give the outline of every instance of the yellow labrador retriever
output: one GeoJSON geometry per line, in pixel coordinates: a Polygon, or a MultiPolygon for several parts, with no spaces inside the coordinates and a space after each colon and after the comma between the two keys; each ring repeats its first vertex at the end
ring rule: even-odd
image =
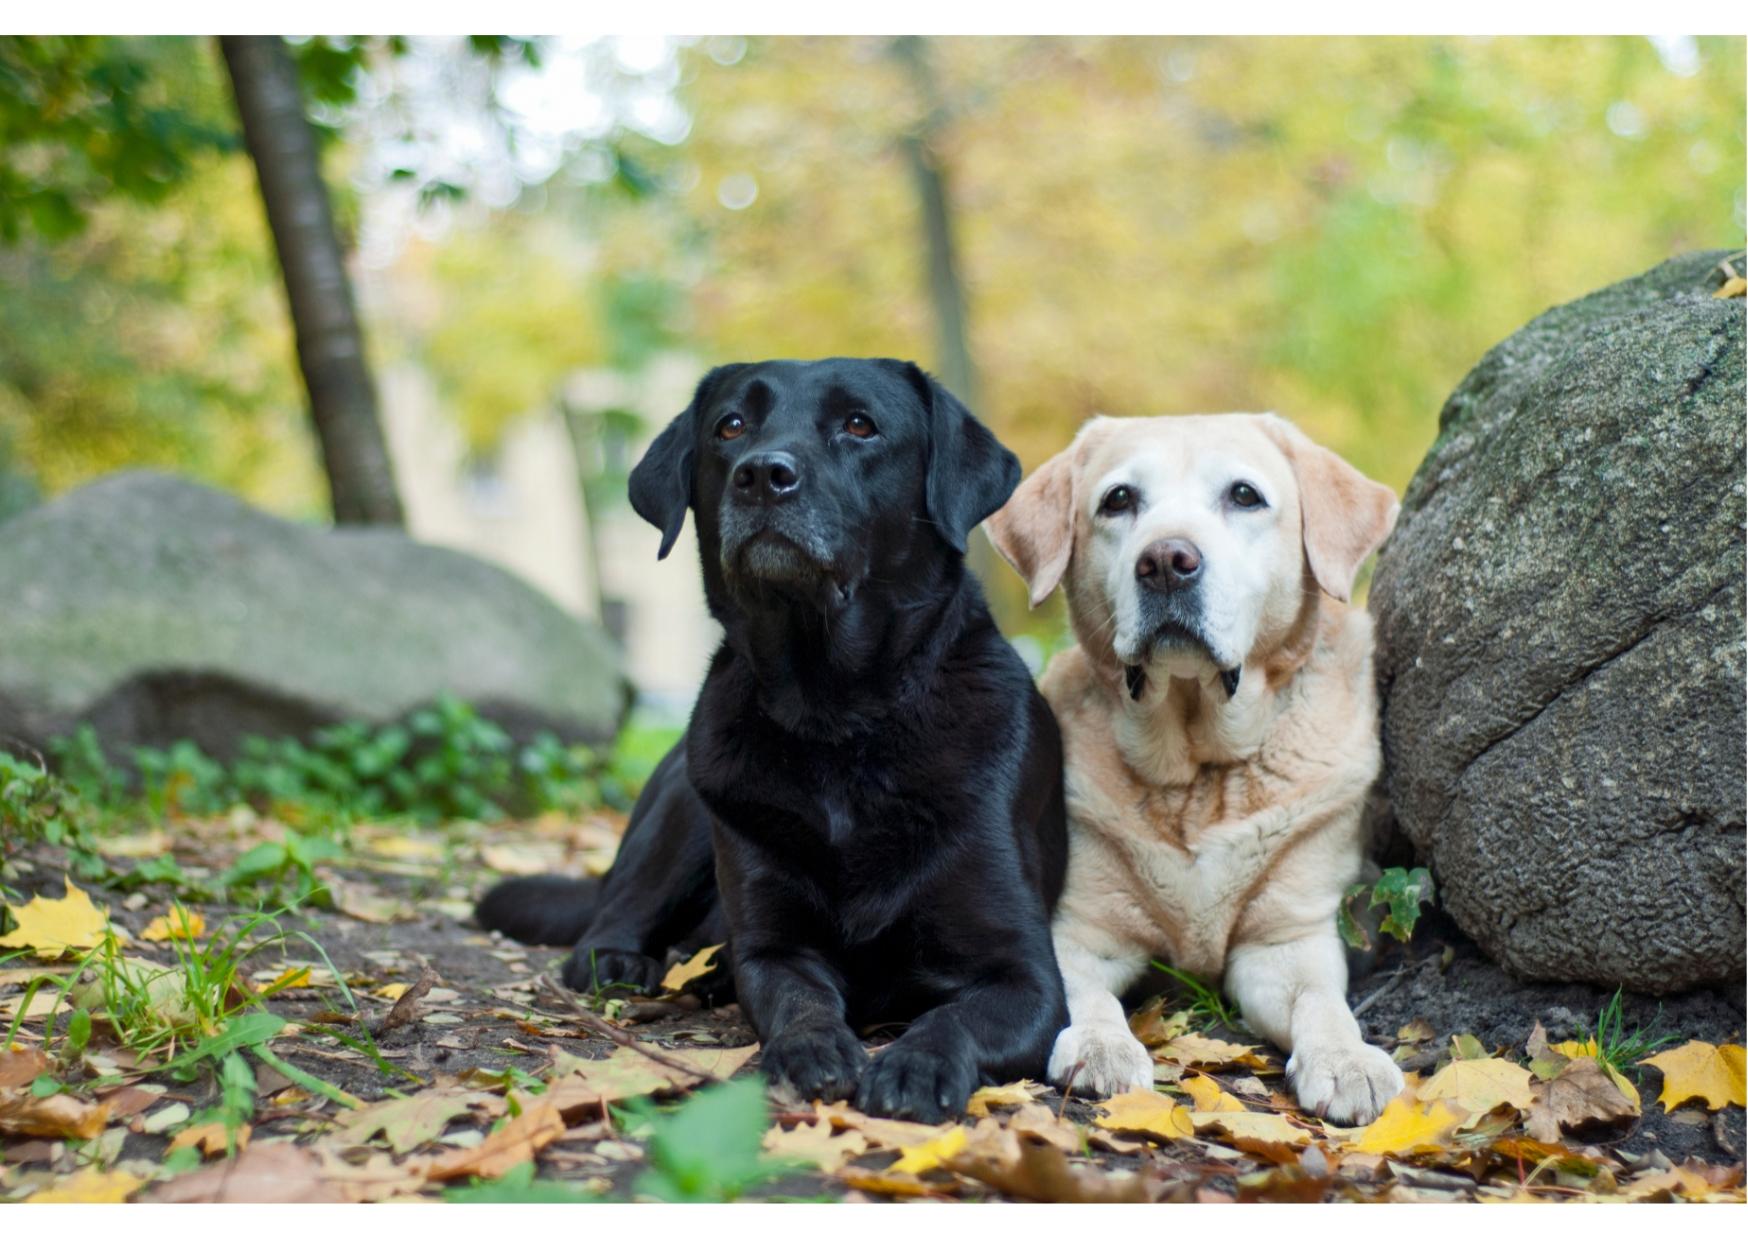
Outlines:
{"type": "Polygon", "coordinates": [[[1346,961],[1335,923],[1338,901],[1362,868],[1361,809],[1380,764],[1369,617],[1346,606],[1358,568],[1390,531],[1398,506],[1393,494],[1274,414],[1091,419],[1067,449],[1039,468],[988,523],[994,544],[1027,581],[1034,607],[1063,582],[1079,645],[1055,657],[1042,683],[1064,736],[1070,835],[1068,882],[1052,928],[1072,1020],[1053,1045],[1049,1076],[1103,1095],[1152,1087],[1151,1057],[1130,1032],[1118,998],[1157,956],[1222,983],[1252,1028],[1290,1053],[1287,1072],[1302,1106],[1342,1123],[1370,1122],[1403,1084],[1389,1056],[1365,1043],[1346,1000],[1346,961]]]}

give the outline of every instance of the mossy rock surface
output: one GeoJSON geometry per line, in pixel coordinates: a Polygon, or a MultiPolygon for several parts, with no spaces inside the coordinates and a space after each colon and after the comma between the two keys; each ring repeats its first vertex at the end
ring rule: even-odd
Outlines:
{"type": "Polygon", "coordinates": [[[537,590],[497,566],[387,530],[327,528],[279,520],[223,493],[163,473],[131,472],[108,476],[0,524],[0,736],[35,747],[90,721],[111,749],[191,738],[215,756],[231,756],[244,734],[295,735],[341,720],[391,722],[447,693],[463,698],[522,738],[546,729],[567,740],[605,743],[617,732],[630,696],[618,653],[603,630],[566,613],[537,590]]]}
{"type": "Polygon", "coordinates": [[[1721,252],[1689,254],[1542,315],[1487,354],[1447,401],[1439,439],[1409,486],[1398,527],[1382,553],[1368,603],[1377,621],[1388,810],[1421,855],[1429,858],[1449,913],[1496,959],[1524,978],[1588,981],[1663,994],[1705,984],[1741,985],[1744,971],[1744,300],[1713,298],[1721,283],[1721,252]]]}

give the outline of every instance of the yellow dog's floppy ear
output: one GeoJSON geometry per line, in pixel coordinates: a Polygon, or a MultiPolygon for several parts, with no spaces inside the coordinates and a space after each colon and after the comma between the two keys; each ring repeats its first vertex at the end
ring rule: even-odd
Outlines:
{"type": "Polygon", "coordinates": [[[1037,607],[1059,585],[1068,565],[1073,545],[1074,509],[1075,448],[1071,446],[1048,460],[1023,481],[1004,506],[986,520],[986,529],[994,546],[1028,584],[1030,606],[1037,607]]]}
{"type": "Polygon", "coordinates": [[[1274,415],[1265,415],[1262,424],[1287,457],[1294,471],[1300,495],[1304,554],[1320,589],[1343,603],[1349,600],[1360,564],[1389,536],[1400,506],[1392,489],[1370,479],[1331,450],[1319,446],[1289,421],[1274,415]]]}

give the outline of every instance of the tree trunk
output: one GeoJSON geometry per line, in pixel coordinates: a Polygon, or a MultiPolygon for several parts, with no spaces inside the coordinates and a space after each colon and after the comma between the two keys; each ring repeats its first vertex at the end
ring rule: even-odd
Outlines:
{"type": "Polygon", "coordinates": [[[924,118],[901,138],[911,170],[921,210],[928,290],[936,328],[937,346],[936,366],[943,382],[972,410],[979,408],[976,374],[968,339],[967,314],[947,183],[947,174],[931,144],[943,121],[944,108],[923,40],[915,35],[897,38],[892,50],[909,71],[924,118]]]}
{"type": "Polygon", "coordinates": [[[330,489],[334,519],[341,524],[403,525],[404,521],[354,302],[320,164],[315,133],[306,116],[296,68],[281,38],[273,36],[220,36],[219,44],[230,74],[247,149],[256,166],[267,217],[285,280],[298,354],[330,489]]]}
{"type": "MultiPolygon", "coordinates": [[[[943,383],[974,411],[982,415],[976,370],[968,337],[968,318],[951,207],[947,173],[932,143],[945,121],[945,108],[923,38],[904,35],[893,42],[892,51],[909,72],[923,119],[901,139],[911,170],[921,213],[928,291],[936,329],[936,370],[943,383]]],[[[968,539],[967,562],[976,576],[989,583],[998,564],[992,548],[979,528],[968,539]]],[[[992,602],[1000,612],[1003,606],[993,594],[992,602]]]]}

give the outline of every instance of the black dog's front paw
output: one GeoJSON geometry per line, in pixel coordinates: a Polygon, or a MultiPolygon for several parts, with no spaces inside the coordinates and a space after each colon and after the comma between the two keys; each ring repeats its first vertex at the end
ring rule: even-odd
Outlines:
{"type": "Polygon", "coordinates": [[[792,1025],[773,1038],[763,1050],[761,1060],[764,1073],[774,1083],[788,1084],[805,1100],[837,1101],[851,1097],[867,1065],[867,1055],[860,1042],[844,1024],[792,1025]]]}
{"type": "Polygon", "coordinates": [[[864,1113],[933,1124],[962,1115],[977,1080],[977,1071],[964,1055],[927,1044],[909,1044],[902,1038],[875,1058],[862,1079],[854,1105],[864,1113]]]}
{"type": "Polygon", "coordinates": [[[590,993],[616,986],[632,987],[652,994],[659,989],[664,970],[660,962],[646,955],[625,949],[591,947],[586,944],[579,944],[564,964],[562,974],[564,983],[573,990],[590,993]]]}

